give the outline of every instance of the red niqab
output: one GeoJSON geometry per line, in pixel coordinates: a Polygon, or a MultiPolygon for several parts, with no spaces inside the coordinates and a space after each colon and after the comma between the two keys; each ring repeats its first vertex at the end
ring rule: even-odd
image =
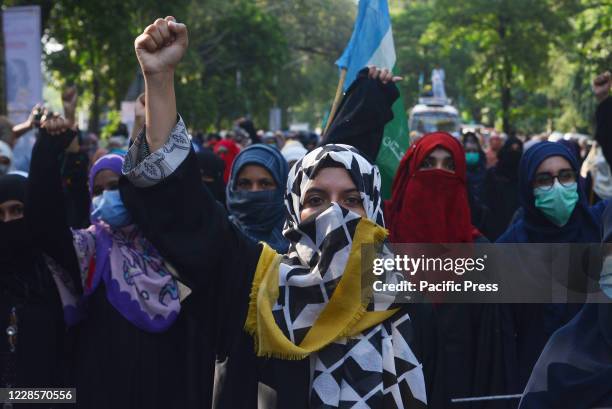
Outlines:
{"type": "Polygon", "coordinates": [[[385,203],[385,219],[390,232],[390,241],[396,243],[451,243],[472,242],[480,233],[472,225],[466,186],[466,169],[465,154],[460,142],[449,134],[444,132],[434,132],[426,135],[410,147],[401,161],[393,182],[391,199],[385,203]],[[442,148],[450,152],[455,162],[455,173],[438,169],[419,169],[422,162],[435,148],[442,148]]]}

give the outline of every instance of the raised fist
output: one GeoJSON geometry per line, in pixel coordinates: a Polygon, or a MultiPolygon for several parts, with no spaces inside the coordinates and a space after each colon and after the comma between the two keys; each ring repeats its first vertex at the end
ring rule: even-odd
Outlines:
{"type": "Polygon", "coordinates": [[[152,24],[146,27],[142,34],[135,39],[135,49],[143,74],[172,73],[182,58],[188,46],[188,35],[186,25],[176,22],[175,17],[169,16],[164,19],[159,18],[152,24]]]}
{"type": "Polygon", "coordinates": [[[45,129],[51,135],[57,135],[65,132],[70,129],[70,121],[60,116],[51,116],[42,122],[41,128],[45,129]]]}

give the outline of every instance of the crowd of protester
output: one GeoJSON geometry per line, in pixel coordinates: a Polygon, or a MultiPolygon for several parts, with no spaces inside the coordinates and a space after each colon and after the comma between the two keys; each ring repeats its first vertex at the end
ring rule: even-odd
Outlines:
{"type": "Polygon", "coordinates": [[[466,131],[460,139],[438,131],[412,141],[397,169],[390,199],[382,200],[380,173],[374,163],[393,102],[400,96],[394,83],[401,78],[375,67],[363,69],[326,134],[258,130],[249,118],[236,119],[233,129],[207,134],[191,130],[177,111],[173,88],[174,70],[188,45],[187,28],[170,17],[154,21],[135,41],[136,54],[146,80],[145,93],[136,100],[134,131],[121,126],[107,141],[79,129],[76,122],[77,92],[72,86],[63,93],[63,116],[36,105],[26,122],[14,126],[2,119],[0,128],[0,387],[77,387],[77,407],[90,408],[510,408],[519,406],[519,398],[454,404],[454,398],[519,395],[521,408],[585,408],[612,405],[609,376],[612,366],[610,311],[606,304],[397,304],[375,294],[364,306],[361,296],[360,244],[371,243],[597,243],[611,239],[608,201],[612,196],[612,105],[610,72],[594,79],[597,108],[594,141],[548,141],[544,134],[528,138],[466,131]]]}

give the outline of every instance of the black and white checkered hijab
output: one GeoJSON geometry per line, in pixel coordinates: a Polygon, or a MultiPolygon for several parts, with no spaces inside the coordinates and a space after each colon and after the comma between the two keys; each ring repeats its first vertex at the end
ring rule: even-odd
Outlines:
{"type": "MultiPolygon", "coordinates": [[[[279,296],[273,311],[274,319],[287,338],[297,345],[302,341],[333,294],[343,274],[351,249],[357,225],[361,217],[335,203],[315,217],[302,222],[300,216],[305,195],[319,171],[327,167],[342,167],[346,169],[360,193],[367,218],[384,227],[380,190],[381,182],[379,170],[349,145],[326,145],[310,152],[294,165],[289,174],[286,201],[288,219],[283,233],[290,242],[289,253],[284,256],[279,268],[279,296]]],[[[422,367],[413,353],[410,345],[413,335],[409,314],[400,312],[383,322],[354,337],[340,339],[310,355],[312,379],[310,402],[312,408],[354,407],[359,408],[426,408],[426,396],[422,367]]],[[[391,303],[373,302],[368,310],[385,310],[391,308],[391,303]]]]}
{"type": "Polygon", "coordinates": [[[304,193],[309,189],[316,175],[321,169],[332,166],[342,166],[347,170],[356,187],[360,192],[366,214],[369,219],[384,227],[381,196],[380,192],[381,184],[381,178],[378,168],[372,164],[366,159],[352,146],[340,144],[322,146],[310,152],[295,164],[290,171],[287,184],[286,204],[289,215],[289,231],[301,223],[300,214],[303,208],[304,193]]]}

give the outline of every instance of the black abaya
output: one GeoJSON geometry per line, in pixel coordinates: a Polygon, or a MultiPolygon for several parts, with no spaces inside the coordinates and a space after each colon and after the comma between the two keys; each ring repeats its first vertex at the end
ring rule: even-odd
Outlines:
{"type": "MultiPolygon", "coordinates": [[[[212,391],[208,386],[212,384],[213,358],[206,344],[209,337],[194,336],[200,329],[188,315],[195,307],[186,302],[176,322],[166,332],[155,334],[143,331],[125,319],[107,300],[104,285],[100,284],[89,298],[86,308],[87,317],[76,327],[74,380],[73,384],[77,389],[77,406],[86,409],[195,408],[209,407],[212,391]],[[205,340],[196,344],[197,337],[205,340]]],[[[47,135],[43,132],[34,147],[30,172],[30,187],[26,205],[26,214],[32,225],[37,243],[80,284],[80,275],[73,244],[72,233],[68,227],[64,213],[64,200],[60,176],[61,153],[68,140],[47,135]]],[[[194,298],[190,302],[202,308],[207,301],[194,298]]]]}

